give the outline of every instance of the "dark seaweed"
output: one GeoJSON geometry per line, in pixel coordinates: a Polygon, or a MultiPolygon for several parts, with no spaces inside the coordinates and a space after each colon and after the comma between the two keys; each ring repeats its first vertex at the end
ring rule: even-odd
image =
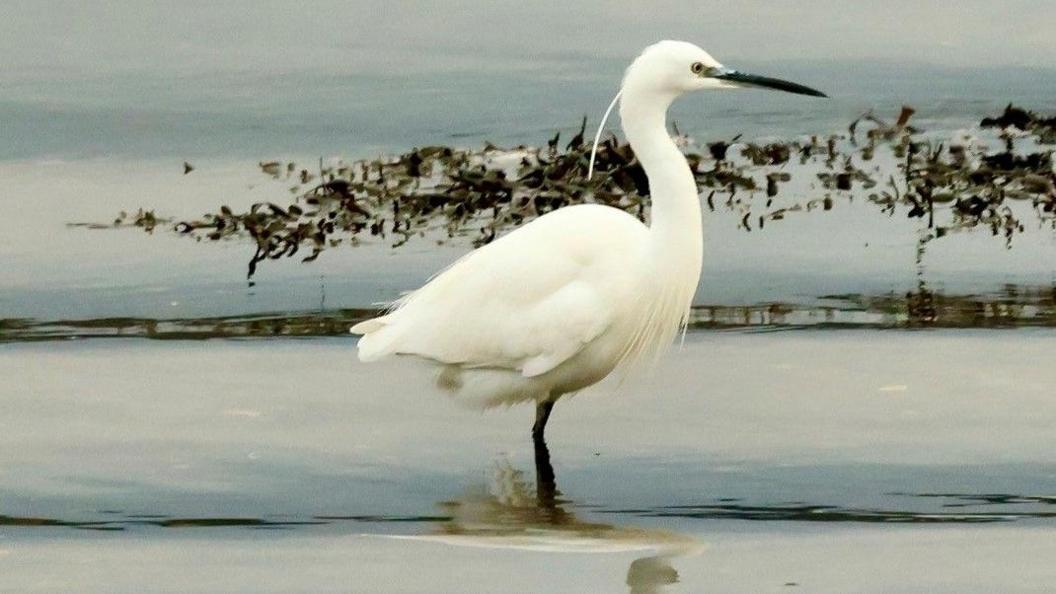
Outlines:
{"type": "MultiPolygon", "coordinates": [[[[620,208],[645,221],[650,208],[648,180],[629,145],[611,134],[599,145],[593,180],[586,179],[590,151],[585,118],[573,138],[563,146],[558,132],[544,146],[501,149],[489,143],[476,151],[443,146],[418,147],[401,155],[326,167],[321,163],[316,171],[277,161],[260,162],[262,173],[294,185],[291,203],[262,202],[241,213],[224,206],[197,219],[176,222],[175,232],[200,239],[250,238],[254,249],[247,266],[250,279],[263,261],[294,257],[310,263],[327,249],[368,239],[390,241],[395,248],[419,236],[442,242],[465,237],[476,247],[490,242],[502,232],[565,205],[592,202],[620,208]]],[[[981,141],[935,140],[909,124],[915,110],[905,106],[892,124],[869,112],[851,123],[847,134],[759,144],[735,138],[706,144],[703,151],[679,133],[678,139],[709,210],[721,205],[736,212],[739,225],[747,231],[764,230],[768,222],[784,220],[794,213],[831,210],[839,199],[863,196],[887,215],[899,213],[922,222],[922,244],[962,230],[985,229],[1011,246],[1014,236],[1025,228],[1014,202],[1029,204],[1042,225],[1056,229],[1056,180],[1051,149],[1042,148],[1056,140],[1056,121],[1010,105],[1003,114],[981,120],[982,129],[997,128],[999,148],[991,148],[981,141]],[[816,178],[812,196],[793,196],[791,203],[775,204],[775,199],[793,175],[787,166],[794,159],[816,178]],[[877,165],[877,151],[887,151],[891,165],[877,165]]],[[[134,217],[123,213],[112,225],[78,224],[92,228],[135,226],[150,232],[165,220],[142,208],[134,217]]]]}

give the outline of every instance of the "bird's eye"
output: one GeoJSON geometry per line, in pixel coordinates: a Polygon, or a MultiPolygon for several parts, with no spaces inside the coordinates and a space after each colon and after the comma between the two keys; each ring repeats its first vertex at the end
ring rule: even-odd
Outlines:
{"type": "Polygon", "coordinates": [[[703,74],[707,68],[702,62],[696,62],[691,65],[691,70],[693,74],[699,75],[703,74]]]}

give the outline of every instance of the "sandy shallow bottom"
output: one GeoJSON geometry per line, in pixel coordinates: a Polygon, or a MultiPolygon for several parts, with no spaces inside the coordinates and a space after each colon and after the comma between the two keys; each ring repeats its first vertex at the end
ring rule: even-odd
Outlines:
{"type": "Polygon", "coordinates": [[[649,558],[638,553],[574,554],[447,546],[443,544],[354,536],[339,537],[196,535],[188,537],[93,537],[20,539],[3,544],[3,592],[376,592],[425,593],[448,592],[759,592],[877,592],[1052,592],[1056,540],[1051,530],[1010,528],[935,529],[901,528],[812,530],[794,526],[778,531],[740,533],[721,530],[706,536],[711,544],[702,555],[667,560],[679,582],[670,583],[674,574],[660,570],[652,584],[628,578],[633,565],[649,558]]]}
{"type": "Polygon", "coordinates": [[[863,331],[697,332],[650,377],[603,384],[557,406],[550,428],[548,458],[534,451],[527,436],[531,412],[523,408],[482,413],[458,407],[431,388],[431,370],[403,360],[364,367],[354,361],[352,339],[168,342],[127,339],[0,346],[0,414],[0,592],[1050,592],[1056,579],[1056,437],[1051,365],[1052,330],[1004,331],[863,331]]]}

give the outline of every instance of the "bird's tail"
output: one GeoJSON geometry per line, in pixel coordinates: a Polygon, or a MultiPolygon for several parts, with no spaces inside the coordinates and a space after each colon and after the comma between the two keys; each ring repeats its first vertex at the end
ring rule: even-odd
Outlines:
{"type": "Polygon", "coordinates": [[[350,329],[350,334],[362,335],[366,335],[381,329],[386,325],[380,318],[373,318],[353,325],[350,329]]]}
{"type": "Polygon", "coordinates": [[[394,341],[393,328],[386,316],[382,316],[358,323],[350,328],[350,333],[361,335],[357,345],[358,357],[362,362],[370,362],[378,360],[392,353],[392,345],[394,341]]]}

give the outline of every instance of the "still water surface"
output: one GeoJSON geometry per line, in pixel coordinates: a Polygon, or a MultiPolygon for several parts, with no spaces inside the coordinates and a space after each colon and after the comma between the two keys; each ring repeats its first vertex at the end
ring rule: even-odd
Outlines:
{"type": "MultiPolygon", "coordinates": [[[[0,592],[1047,592],[1056,581],[1056,481],[1051,328],[1013,330],[697,332],[651,377],[605,383],[557,406],[547,456],[532,450],[527,408],[485,413],[460,409],[430,388],[430,371],[402,361],[366,367],[356,363],[351,338],[222,341],[74,340],[0,345],[0,592]]],[[[71,230],[67,222],[107,222],[119,211],[145,207],[176,218],[290,196],[289,187],[259,174],[257,161],[369,156],[431,144],[541,144],[558,128],[568,137],[584,113],[595,119],[610,98],[628,58],[610,47],[601,58],[577,51],[532,61],[507,53],[407,71],[360,47],[351,67],[316,60],[297,68],[202,68],[214,55],[192,67],[71,71],[27,68],[0,74],[0,320],[183,319],[361,308],[392,299],[468,249],[422,241],[393,252],[385,243],[328,252],[315,264],[270,263],[250,288],[245,281],[246,244],[205,245],[158,232],[71,230]],[[184,159],[197,169],[182,176],[184,159]]],[[[800,81],[830,92],[827,103],[753,92],[688,97],[672,111],[682,130],[702,140],[829,134],[869,108],[892,116],[903,102],[917,107],[916,123],[943,134],[966,128],[1012,101],[1052,111],[1049,69],[823,60],[811,60],[765,61],[747,56],[735,65],[800,81]]],[[[696,301],[699,305],[816,304],[827,296],[903,294],[918,287],[917,226],[860,203],[840,203],[832,212],[790,220],[749,235],[729,212],[707,214],[706,270],[696,301]]],[[[931,246],[922,272],[930,287],[958,294],[992,295],[1010,284],[1049,288],[1056,280],[1052,231],[1029,229],[1010,251],[984,233],[959,234],[931,246]]]]}
{"type": "Polygon", "coordinates": [[[697,332],[651,377],[604,383],[556,407],[547,453],[534,453],[528,438],[529,410],[464,411],[429,387],[430,371],[405,360],[364,367],[353,360],[351,339],[185,342],[130,340],[6,345],[0,358],[0,375],[19,382],[0,399],[5,418],[18,419],[0,437],[4,457],[0,469],[0,591],[340,591],[344,592],[511,591],[849,591],[1042,592],[1056,579],[1051,560],[1056,531],[1052,372],[1042,364],[1055,337],[1050,329],[998,331],[697,332]]]}
{"type": "MultiPolygon", "coordinates": [[[[164,318],[365,306],[394,298],[464,252],[466,245],[438,246],[426,239],[392,252],[383,241],[372,249],[332,251],[310,266],[291,262],[268,263],[251,289],[244,281],[248,244],[196,245],[161,228],[150,238],[136,230],[104,231],[66,228],[68,222],[110,222],[118,212],[147,208],[177,220],[196,217],[225,203],[238,210],[258,201],[284,202],[291,196],[288,184],[260,174],[258,160],[292,160],[314,171],[320,158],[357,158],[437,143],[477,148],[487,139],[502,145],[540,144],[560,128],[568,139],[584,113],[595,121],[618,83],[627,58],[571,56],[533,68],[507,56],[483,69],[465,68],[413,73],[356,67],[343,74],[327,62],[283,73],[203,69],[194,75],[161,71],[10,74],[0,91],[0,113],[5,141],[0,148],[0,318],[71,319],[129,315],[164,318]],[[182,161],[190,161],[197,170],[183,176],[182,161]]],[[[971,127],[1012,100],[1040,110],[1053,109],[1048,71],[1028,68],[957,67],[787,60],[772,64],[743,64],[825,88],[834,98],[824,101],[752,90],[687,97],[671,112],[681,129],[702,142],[735,136],[757,139],[840,132],[867,108],[892,118],[903,102],[918,108],[914,123],[944,136],[971,127]]],[[[887,216],[863,201],[838,204],[834,211],[789,219],[752,234],[736,228],[740,214],[721,211],[707,214],[706,274],[696,300],[703,305],[789,302],[831,294],[903,292],[916,286],[915,252],[919,221],[887,216]]],[[[1009,283],[1051,287],[1056,278],[1050,255],[1056,244],[1053,233],[1030,226],[1011,252],[984,231],[948,238],[931,246],[925,264],[932,287],[958,293],[990,293],[1009,283]]],[[[818,189],[805,185],[788,187],[793,199],[816,195],[818,189]]]]}

